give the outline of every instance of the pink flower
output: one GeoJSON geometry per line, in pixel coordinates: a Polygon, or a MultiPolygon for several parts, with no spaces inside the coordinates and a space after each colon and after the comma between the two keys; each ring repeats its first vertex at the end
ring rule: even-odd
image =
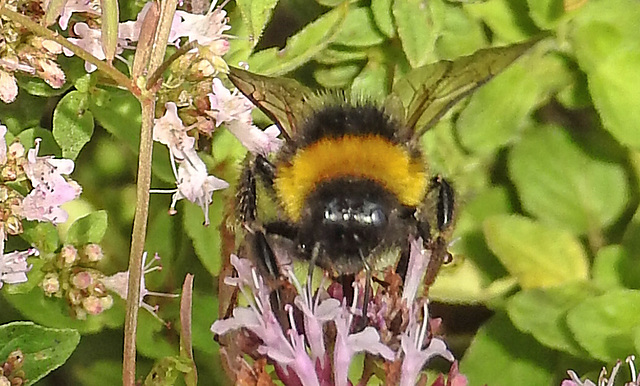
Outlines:
{"type": "Polygon", "coordinates": [[[431,256],[431,251],[422,249],[423,242],[422,238],[415,239],[411,238],[410,242],[411,246],[409,259],[402,297],[406,302],[407,306],[413,304],[418,290],[429,263],[431,256]]]}
{"type": "Polygon", "coordinates": [[[222,8],[226,2],[219,7],[215,8],[217,1],[212,1],[209,11],[204,15],[192,14],[181,10],[176,11],[176,15],[182,19],[179,25],[171,29],[176,38],[187,37],[189,42],[195,41],[199,44],[205,46],[223,38],[223,33],[231,28],[227,23],[226,12],[222,8]]]}
{"type": "Polygon", "coordinates": [[[153,140],[160,142],[168,147],[172,163],[179,161],[185,160],[185,153],[193,149],[195,145],[195,139],[187,134],[188,129],[184,126],[182,121],[177,114],[177,106],[172,101],[165,104],[166,110],[165,115],[161,118],[155,120],[155,124],[153,130],[153,140]]]}
{"type": "Polygon", "coordinates": [[[253,108],[253,104],[245,97],[236,90],[232,92],[225,87],[219,79],[214,78],[212,84],[212,92],[209,96],[211,110],[206,113],[215,120],[216,126],[219,126],[224,123],[228,130],[251,152],[266,155],[277,150],[281,146],[282,142],[278,137],[280,132],[276,125],[272,125],[263,131],[252,124],[251,112],[253,108]]]}
{"type": "Polygon", "coordinates": [[[228,123],[234,121],[239,121],[248,125],[252,123],[251,112],[253,108],[253,104],[236,89],[233,93],[223,85],[221,79],[214,78],[212,84],[212,93],[208,94],[210,102],[211,111],[207,112],[215,121],[217,127],[224,123],[228,123]]]}
{"type": "Polygon", "coordinates": [[[5,103],[9,103],[13,102],[16,98],[18,93],[18,89],[17,82],[13,74],[2,70],[0,70],[0,99],[5,103]]]}
{"type": "Polygon", "coordinates": [[[37,249],[33,248],[20,252],[16,251],[6,254],[4,252],[4,243],[5,235],[3,231],[0,231],[0,288],[2,288],[4,283],[10,284],[14,284],[26,282],[28,280],[27,275],[32,266],[27,264],[27,257],[34,255],[38,255],[37,249]]]}
{"type": "MultiPolygon", "coordinates": [[[[74,24],[74,32],[81,38],[68,38],[68,40],[87,51],[99,60],[105,60],[106,56],[102,48],[101,31],[98,29],[91,29],[86,23],[81,22],[74,24]]],[[[117,55],[123,52],[124,48],[127,44],[126,40],[119,37],[116,52],[117,55]]],[[[85,62],[85,69],[87,72],[91,72],[95,71],[97,67],[89,62],[85,62]]],[[[73,52],[65,48],[62,50],[66,56],[74,56],[73,52]]]]}
{"type": "MultiPolygon", "coordinates": [[[[144,298],[148,296],[169,297],[178,297],[178,294],[173,294],[150,291],[146,288],[145,280],[145,276],[150,273],[162,269],[161,265],[153,265],[161,260],[157,253],[152,260],[147,264],[146,262],[147,252],[144,252],[142,257],[143,273],[141,279],[139,306],[147,310],[155,317],[159,320],[162,320],[157,316],[158,306],[152,306],[144,301],[144,298]]],[[[100,279],[107,289],[115,293],[123,299],[127,299],[128,290],[129,270],[123,272],[119,272],[111,276],[100,279]]]]}
{"type": "Polygon", "coordinates": [[[27,162],[24,166],[25,173],[33,185],[33,189],[24,199],[21,205],[20,214],[29,220],[47,221],[54,223],[64,223],[69,215],[59,206],[78,197],[81,192],[80,186],[73,181],[69,182],[62,175],[72,173],[74,166],[74,161],[66,159],[54,159],[52,155],[43,157],[37,156],[41,139],[37,139],[35,148],[28,151],[27,156],[27,162]]]}
{"type": "Polygon", "coordinates": [[[196,204],[202,208],[205,218],[205,225],[209,225],[208,207],[212,200],[213,191],[227,188],[229,185],[227,182],[212,175],[208,175],[206,166],[202,160],[198,157],[196,152],[192,149],[189,153],[185,154],[185,161],[181,162],[178,168],[177,175],[177,189],[174,193],[170,210],[175,211],[175,206],[178,200],[185,198],[191,202],[196,204]]]}
{"type": "MultiPolygon", "coordinates": [[[[86,13],[98,16],[101,14],[100,5],[98,1],[88,0],[67,0],[61,13],[59,21],[59,24],[62,30],[66,30],[68,26],[68,23],[73,13],[86,13]]],[[[45,9],[51,1],[49,0],[44,0],[45,9]]]]}
{"type": "Polygon", "coordinates": [[[401,346],[404,357],[402,362],[401,373],[400,386],[408,386],[415,385],[419,379],[420,373],[427,362],[432,358],[436,356],[440,356],[452,362],[455,360],[453,354],[448,350],[444,341],[438,338],[432,337],[428,343],[427,347],[423,348],[427,334],[429,317],[427,305],[425,304],[422,324],[418,326],[415,309],[410,311],[410,320],[407,329],[408,333],[401,334],[401,346]]]}
{"type": "Polygon", "coordinates": [[[387,360],[391,360],[395,357],[395,353],[388,347],[380,341],[380,337],[376,329],[370,326],[359,332],[351,334],[350,332],[353,315],[356,311],[357,297],[358,292],[356,289],[353,302],[351,309],[348,309],[343,303],[342,310],[334,320],[337,332],[334,350],[334,381],[337,386],[345,386],[349,385],[348,374],[349,368],[354,355],[360,352],[367,352],[374,355],[379,355],[387,360]]]}
{"type": "MultiPolygon", "coordinates": [[[[583,382],[577,374],[572,370],[568,370],[567,372],[570,378],[569,380],[563,380],[561,386],[585,386],[608,385],[614,385],[622,364],[622,360],[617,360],[616,363],[612,369],[610,375],[607,374],[607,369],[603,367],[599,375],[597,384],[591,380],[587,379],[583,382]]],[[[626,386],[640,386],[640,378],[635,366],[635,355],[630,355],[625,360],[629,367],[629,372],[631,377],[631,381],[623,383],[626,386]]]]}

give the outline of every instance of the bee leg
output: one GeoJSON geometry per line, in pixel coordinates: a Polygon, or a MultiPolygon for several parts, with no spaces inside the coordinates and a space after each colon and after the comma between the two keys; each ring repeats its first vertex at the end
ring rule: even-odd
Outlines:
{"type": "Polygon", "coordinates": [[[266,158],[260,155],[248,156],[239,180],[239,185],[236,197],[236,208],[238,208],[238,216],[240,221],[244,224],[250,224],[256,221],[257,214],[256,175],[260,178],[262,182],[272,194],[275,194],[273,190],[273,183],[275,176],[275,166],[269,162],[266,158]]]}
{"type": "Polygon", "coordinates": [[[435,238],[429,239],[423,237],[423,240],[429,240],[425,243],[425,247],[431,251],[431,258],[427,267],[424,282],[426,286],[430,286],[434,281],[442,265],[451,262],[452,257],[448,250],[448,234],[452,229],[454,214],[455,201],[453,188],[442,176],[437,176],[432,179],[430,189],[438,189],[437,211],[436,215],[437,222],[438,234],[435,238]]]}

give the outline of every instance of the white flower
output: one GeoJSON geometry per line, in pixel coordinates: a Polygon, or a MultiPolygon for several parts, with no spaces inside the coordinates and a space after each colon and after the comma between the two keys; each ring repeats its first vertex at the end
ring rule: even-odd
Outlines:
{"type": "Polygon", "coordinates": [[[232,92],[224,86],[220,79],[214,78],[212,82],[212,93],[208,94],[210,102],[211,111],[206,112],[215,120],[217,127],[224,123],[228,123],[234,121],[238,121],[250,125],[252,121],[251,112],[253,105],[246,97],[239,93],[237,89],[232,92]]]}
{"type": "MultiPolygon", "coordinates": [[[[68,26],[68,23],[73,13],[86,13],[98,16],[101,12],[100,7],[98,2],[93,0],[66,0],[60,16],[59,23],[62,30],[66,30],[68,26]]],[[[44,0],[45,10],[51,0],[44,0]]]]}
{"type": "Polygon", "coordinates": [[[410,254],[402,296],[408,306],[413,304],[418,290],[431,258],[431,251],[422,249],[423,242],[422,238],[414,239],[413,237],[410,241],[410,254]]]}
{"type": "Polygon", "coordinates": [[[227,188],[229,185],[227,182],[212,175],[208,175],[206,166],[202,160],[198,157],[196,152],[193,150],[185,154],[185,161],[180,163],[177,173],[177,189],[174,193],[170,210],[175,211],[175,206],[178,200],[185,198],[191,202],[196,204],[202,208],[205,218],[205,225],[209,225],[208,207],[212,200],[213,191],[227,188]]]}
{"type": "Polygon", "coordinates": [[[231,28],[227,23],[226,11],[221,9],[226,3],[215,9],[216,1],[212,1],[209,11],[204,15],[192,14],[181,10],[176,11],[176,15],[182,19],[179,25],[171,29],[176,38],[187,37],[189,42],[195,41],[201,45],[208,45],[218,40],[223,39],[223,33],[231,28]]]}
{"type": "Polygon", "coordinates": [[[427,304],[424,305],[423,320],[420,326],[416,321],[416,313],[413,308],[410,311],[410,319],[407,331],[401,335],[401,347],[404,354],[401,370],[400,386],[411,386],[417,383],[420,373],[427,362],[432,358],[436,356],[440,356],[452,362],[455,360],[454,356],[447,348],[445,343],[441,339],[433,337],[431,338],[427,347],[423,348],[427,334],[429,318],[427,304]]]}
{"type": "Polygon", "coordinates": [[[13,74],[7,72],[0,69],[0,99],[5,103],[9,103],[13,102],[16,98],[18,93],[18,89],[17,82],[13,74]]]}
{"type": "Polygon", "coordinates": [[[2,288],[4,283],[10,284],[14,284],[26,282],[28,280],[27,275],[32,266],[27,263],[27,257],[39,254],[36,248],[30,248],[29,250],[20,252],[16,251],[6,254],[4,252],[4,243],[5,235],[3,231],[0,231],[0,288],[2,288]]]}
{"type": "Polygon", "coordinates": [[[177,114],[177,105],[171,101],[165,104],[166,111],[163,117],[155,120],[153,131],[153,140],[157,141],[167,146],[169,149],[172,165],[177,161],[184,161],[186,152],[193,149],[195,145],[195,139],[187,134],[188,129],[184,126],[182,121],[177,114]]]}
{"type": "Polygon", "coordinates": [[[7,127],[4,125],[0,124],[0,164],[2,165],[6,164],[7,158],[7,148],[6,139],[7,127]]]}
{"type": "MultiPolygon", "coordinates": [[[[152,306],[144,301],[144,298],[148,296],[169,297],[175,297],[180,296],[177,294],[173,294],[150,291],[146,288],[145,277],[148,273],[162,269],[161,265],[154,265],[154,263],[159,263],[160,257],[156,254],[152,260],[147,264],[146,262],[147,252],[144,252],[142,257],[143,273],[141,279],[139,303],[139,306],[147,310],[155,317],[160,320],[161,319],[157,316],[158,306],[152,306]]],[[[119,272],[111,276],[100,279],[107,289],[115,293],[123,299],[127,299],[128,290],[129,270],[123,272],[119,272]]]]}

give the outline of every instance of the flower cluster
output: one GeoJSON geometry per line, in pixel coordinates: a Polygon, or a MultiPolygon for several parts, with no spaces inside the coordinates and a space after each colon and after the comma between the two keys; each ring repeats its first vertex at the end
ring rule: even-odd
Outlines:
{"type": "MultiPolygon", "coordinates": [[[[354,284],[353,298],[349,301],[342,296],[345,289],[335,282],[325,288],[323,283],[314,291],[309,277],[306,286],[301,285],[290,266],[282,266],[289,281],[277,290],[278,299],[293,299],[293,303],[277,309],[279,301],[274,301],[272,291],[250,261],[233,255],[230,260],[238,276],[225,278],[225,284],[239,288],[249,307],[235,307],[231,317],[216,321],[210,329],[219,337],[236,381],[241,383],[265,379],[267,363],[272,364],[277,378],[286,385],[350,385],[349,370],[355,356],[361,353],[365,353],[365,369],[359,382],[364,385],[372,375],[384,373],[373,369],[384,366],[385,383],[403,385],[426,384],[426,375],[421,371],[431,358],[438,356],[454,362],[454,357],[441,339],[435,336],[440,321],[429,318],[426,299],[413,297],[410,302],[403,298],[398,286],[392,283],[386,288],[380,287],[368,305],[367,315],[362,315],[363,308],[362,283],[358,279],[354,284]],[[255,359],[252,367],[244,358],[243,353],[255,359]]],[[[447,384],[466,385],[466,378],[458,373],[455,363],[450,372],[447,384]]],[[[420,249],[412,248],[411,264],[423,265],[414,261],[429,258],[420,249]]],[[[385,279],[399,280],[396,274],[388,270],[385,279]]],[[[438,377],[433,385],[444,385],[444,377],[438,377]]],[[[410,275],[423,276],[423,272],[413,271],[410,275]]]]}
{"type": "MultiPolygon", "coordinates": [[[[564,380],[561,385],[564,386],[609,386],[614,385],[622,363],[622,361],[618,360],[612,369],[610,375],[608,374],[607,370],[604,366],[599,375],[597,383],[587,379],[585,381],[581,381],[578,375],[572,370],[567,371],[570,379],[564,380]]],[[[626,386],[640,386],[640,378],[634,363],[635,359],[635,356],[631,355],[624,360],[628,365],[630,370],[631,380],[623,384],[626,386]]]]}
{"type": "Polygon", "coordinates": [[[24,361],[24,355],[21,350],[18,349],[10,353],[5,361],[0,364],[0,386],[24,385],[27,381],[25,372],[22,369],[24,361]]]}
{"type": "MultiPolygon", "coordinates": [[[[18,90],[15,73],[20,73],[38,77],[42,79],[53,88],[61,88],[65,82],[65,75],[56,62],[58,54],[62,53],[62,46],[55,42],[47,40],[26,31],[22,26],[2,17],[0,21],[0,36],[3,43],[0,52],[0,100],[6,103],[12,103],[17,96],[18,90]]],[[[3,7],[18,12],[26,10],[30,11],[29,16],[39,22],[44,14],[41,1],[34,0],[26,1],[9,0],[3,3],[3,7]]]]}
{"type": "Polygon", "coordinates": [[[74,168],[74,162],[67,159],[56,159],[52,156],[38,156],[41,139],[36,139],[35,147],[29,150],[25,156],[25,150],[19,142],[15,142],[7,148],[5,136],[8,130],[4,125],[0,125],[0,175],[2,179],[0,186],[0,222],[7,234],[17,235],[22,232],[21,219],[49,222],[56,224],[65,222],[68,217],[67,212],[60,208],[61,205],[78,197],[81,192],[81,187],[74,181],[63,176],[70,174],[74,168]],[[10,182],[26,182],[28,179],[30,192],[24,197],[16,190],[6,185],[10,182]]]}
{"type": "Polygon", "coordinates": [[[97,244],[86,244],[79,249],[72,245],[64,245],[51,261],[41,269],[46,273],[40,285],[46,296],[65,299],[69,306],[72,316],[83,321],[89,315],[97,315],[110,308],[113,304],[113,300],[106,287],[101,281],[104,276],[101,272],[95,269],[96,264],[102,260],[103,254],[101,247],[97,244]]]}

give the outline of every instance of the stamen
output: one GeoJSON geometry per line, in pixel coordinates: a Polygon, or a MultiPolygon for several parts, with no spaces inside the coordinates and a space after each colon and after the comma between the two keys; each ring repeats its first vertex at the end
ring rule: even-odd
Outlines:
{"type": "Polygon", "coordinates": [[[287,332],[290,334],[288,334],[290,339],[291,345],[294,349],[295,350],[296,345],[295,340],[293,337],[293,333],[297,333],[297,329],[295,323],[293,312],[293,308],[290,304],[286,304],[284,307],[286,312],[288,313],[289,323],[290,321],[291,329],[287,332]]]}
{"type": "Polygon", "coordinates": [[[613,386],[618,372],[622,362],[619,360],[617,360],[616,364],[613,368],[611,374],[611,376],[607,379],[605,380],[607,386],[613,386]]]}
{"type": "Polygon", "coordinates": [[[637,379],[637,374],[634,362],[635,360],[635,355],[631,355],[626,358],[626,362],[629,366],[631,374],[633,384],[636,384],[638,377],[637,379]]]}
{"type": "MultiPolygon", "coordinates": [[[[260,285],[256,270],[253,266],[252,269],[252,277],[254,286],[256,289],[256,291],[259,291],[260,285]]],[[[260,314],[264,314],[264,307],[258,297],[254,295],[254,301],[260,312],[260,314]]]]}

